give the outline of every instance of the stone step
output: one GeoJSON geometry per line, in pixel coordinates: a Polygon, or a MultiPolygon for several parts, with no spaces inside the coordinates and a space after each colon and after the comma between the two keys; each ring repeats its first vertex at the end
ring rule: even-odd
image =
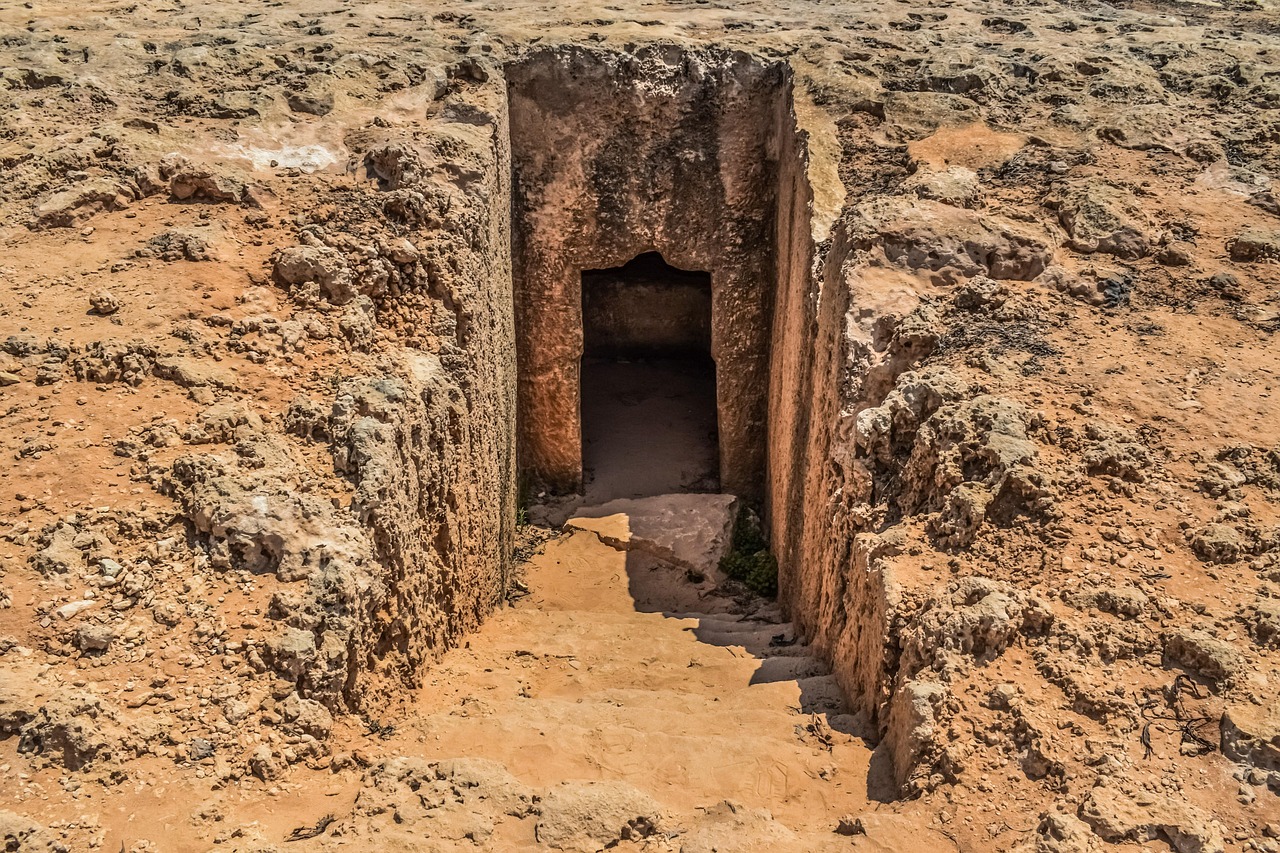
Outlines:
{"type": "Polygon", "coordinates": [[[693,630],[694,635],[701,641],[718,645],[740,645],[754,650],[793,649],[805,645],[794,641],[794,637],[789,631],[779,630],[784,626],[759,626],[752,630],[728,630],[723,626],[718,625],[706,626],[701,625],[693,630]]]}
{"type": "Polygon", "coordinates": [[[688,612],[665,612],[662,614],[668,618],[698,620],[700,625],[727,631],[744,631],[771,630],[775,633],[786,633],[792,635],[794,627],[792,623],[787,621],[774,621],[749,618],[731,614],[688,612]]]}
{"type": "Polygon", "coordinates": [[[686,493],[631,499],[620,499],[596,506],[580,508],[565,524],[566,528],[592,531],[608,546],[625,551],[637,550],[677,567],[715,576],[718,566],[728,549],[737,512],[737,498],[727,494],[696,494],[686,493]]]}
{"type": "Polygon", "coordinates": [[[801,690],[801,710],[806,713],[817,713],[836,714],[844,712],[846,708],[843,697],[834,676],[830,675],[819,675],[796,680],[801,690]]]}
{"type": "Polygon", "coordinates": [[[807,679],[819,676],[829,676],[829,669],[825,664],[813,657],[791,657],[777,656],[763,659],[751,680],[751,684],[758,684],[807,679]]]}
{"type": "Polygon", "coordinates": [[[780,624],[787,621],[782,611],[781,603],[775,602],[763,605],[750,614],[750,618],[761,621],[780,624]]]}
{"type": "Polygon", "coordinates": [[[614,709],[608,713],[630,718],[629,728],[665,730],[661,715],[677,715],[688,720],[698,716],[709,717],[708,711],[731,713],[731,719],[726,719],[722,726],[724,730],[759,727],[771,723],[791,724],[810,712],[804,706],[805,692],[818,699],[828,687],[819,681],[807,688],[802,687],[802,701],[790,706],[771,706],[763,709],[753,694],[758,685],[712,697],[704,694],[683,694],[674,690],[613,689],[596,692],[583,696],[555,693],[535,694],[522,700],[522,707],[531,719],[546,710],[563,709],[567,715],[574,715],[573,709],[591,709],[595,712],[602,707],[614,709]],[[635,716],[643,710],[643,716],[635,716]]]}

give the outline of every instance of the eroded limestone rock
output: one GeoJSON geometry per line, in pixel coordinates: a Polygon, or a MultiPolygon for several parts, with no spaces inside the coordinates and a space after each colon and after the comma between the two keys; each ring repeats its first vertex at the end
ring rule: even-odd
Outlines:
{"type": "Polygon", "coordinates": [[[1071,186],[1051,201],[1070,239],[1069,245],[1078,251],[1088,253],[1100,252],[1124,259],[1134,259],[1144,257],[1151,252],[1156,240],[1156,234],[1141,207],[1131,194],[1115,186],[1101,182],[1092,181],[1071,186]]]}
{"type": "Polygon", "coordinates": [[[1226,850],[1220,826],[1208,815],[1173,796],[1140,791],[1131,793],[1114,784],[1094,787],[1080,807],[1080,816],[1100,837],[1109,842],[1165,840],[1179,853],[1221,853],[1226,850]]]}
{"type": "Polygon", "coordinates": [[[1048,264],[1052,253],[1048,239],[1025,225],[931,201],[896,198],[867,204],[859,208],[871,241],[879,243],[888,259],[912,269],[950,270],[959,275],[970,276],[981,274],[994,279],[1030,280],[1041,274],[1048,264]]]}
{"type": "Polygon", "coordinates": [[[565,525],[594,532],[606,543],[623,550],[638,550],[685,569],[711,576],[717,574],[719,563],[729,549],[739,502],[731,495],[678,494],[638,499],[623,499],[580,510],[565,525]]]}
{"type": "Polygon", "coordinates": [[[1244,659],[1240,652],[1233,644],[1204,632],[1192,629],[1178,628],[1166,633],[1164,640],[1164,656],[1166,661],[1182,667],[1193,674],[1202,677],[1219,689],[1229,686],[1239,675],[1244,665],[1244,659]]]}
{"type": "Polygon", "coordinates": [[[1229,705],[1224,712],[1221,721],[1221,746],[1223,754],[1230,759],[1267,771],[1280,771],[1280,716],[1274,706],[1246,704],[1229,705]]]}
{"type": "Polygon", "coordinates": [[[604,781],[600,782],[566,782],[551,788],[542,798],[539,808],[540,814],[535,830],[538,842],[553,849],[581,853],[591,853],[626,840],[639,841],[661,832],[664,822],[663,809],[646,794],[625,783],[604,781]]]}

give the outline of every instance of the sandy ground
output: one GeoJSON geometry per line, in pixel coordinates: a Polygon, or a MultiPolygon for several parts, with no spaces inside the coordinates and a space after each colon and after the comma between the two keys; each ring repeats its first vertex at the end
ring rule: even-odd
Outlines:
{"type": "MultiPolygon", "coordinates": [[[[866,807],[870,751],[857,738],[831,731],[825,711],[811,718],[802,684],[783,670],[822,673],[825,668],[793,646],[770,649],[771,638],[795,639],[771,607],[742,622],[733,601],[713,596],[705,602],[680,570],[605,545],[591,532],[574,532],[551,542],[528,568],[529,597],[486,624],[466,648],[447,654],[419,701],[419,718],[406,724],[421,740],[404,744],[426,756],[442,758],[473,754],[498,760],[531,785],[549,785],[561,779],[616,779],[638,786],[672,807],[689,810],[728,798],[768,809],[796,828],[827,825],[832,815],[866,807]],[[814,722],[834,740],[831,749],[796,732],[814,722]]],[[[811,692],[825,684],[819,674],[807,685],[811,692]]]]}
{"type": "MultiPolygon", "coordinates": [[[[528,597],[489,621],[468,643],[444,657],[407,716],[392,721],[396,733],[381,743],[388,752],[437,760],[473,755],[503,763],[521,781],[537,789],[566,780],[618,781],[642,790],[678,814],[699,814],[727,800],[746,810],[764,809],[794,834],[777,849],[798,850],[826,849],[840,816],[871,812],[892,798],[892,783],[865,740],[864,721],[847,715],[827,669],[810,655],[772,604],[749,596],[735,598],[691,582],[684,571],[636,552],[615,550],[590,531],[578,530],[553,539],[527,566],[528,597]]],[[[888,828],[876,835],[875,846],[844,848],[922,850],[888,828]]],[[[946,837],[921,830],[933,850],[951,849],[946,837]]],[[[512,844],[531,828],[508,827],[512,844]]]]}

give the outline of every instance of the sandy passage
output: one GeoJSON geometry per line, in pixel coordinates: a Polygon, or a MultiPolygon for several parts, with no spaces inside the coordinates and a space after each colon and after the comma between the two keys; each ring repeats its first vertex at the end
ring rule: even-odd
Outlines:
{"type": "MultiPolygon", "coordinates": [[[[696,815],[727,800],[740,807],[769,810],[777,821],[798,833],[796,850],[850,840],[832,833],[840,817],[876,808],[875,798],[890,791],[872,768],[872,750],[857,736],[857,720],[842,713],[839,695],[825,667],[794,640],[791,624],[779,622],[776,606],[759,601],[745,609],[712,590],[713,580],[694,585],[685,571],[635,550],[623,552],[603,543],[597,533],[573,529],[549,543],[528,567],[529,597],[491,618],[466,646],[449,653],[434,670],[414,715],[387,744],[388,751],[434,760],[469,756],[500,761],[522,782],[537,789],[569,780],[615,780],[634,786],[678,814],[696,815]]],[[[532,842],[533,821],[508,822],[495,837],[532,842]]],[[[626,515],[612,515],[595,525],[626,528],[626,515]]]]}

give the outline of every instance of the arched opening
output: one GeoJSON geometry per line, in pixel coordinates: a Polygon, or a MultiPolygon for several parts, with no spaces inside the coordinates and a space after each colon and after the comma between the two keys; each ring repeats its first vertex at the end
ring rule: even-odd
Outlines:
{"type": "Polygon", "coordinates": [[[581,368],[581,403],[584,491],[593,502],[679,492],[712,492],[720,490],[715,364],[711,356],[712,296],[710,273],[679,270],[667,264],[657,252],[642,254],[622,267],[582,272],[583,358],[581,368]]]}

